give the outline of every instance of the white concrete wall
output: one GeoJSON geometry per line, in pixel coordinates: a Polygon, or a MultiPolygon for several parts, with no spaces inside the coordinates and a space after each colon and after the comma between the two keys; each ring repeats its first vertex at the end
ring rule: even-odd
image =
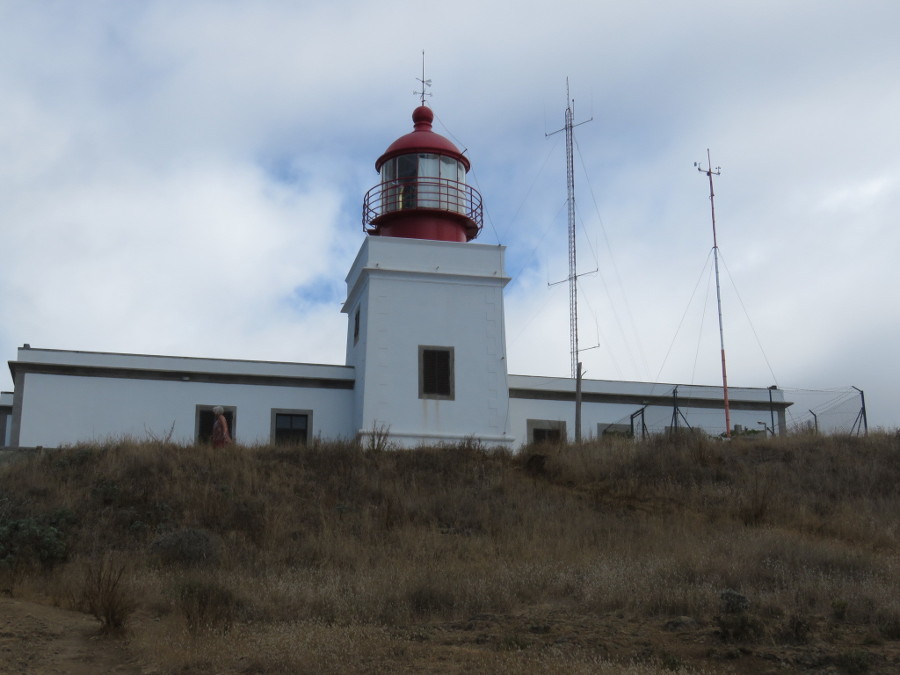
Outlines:
{"type": "MultiPolygon", "coordinates": [[[[582,439],[589,439],[598,435],[598,425],[620,424],[628,426],[632,414],[642,407],[641,397],[665,397],[665,403],[649,405],[644,412],[644,421],[649,433],[663,433],[672,423],[673,405],[669,402],[675,385],[662,383],[628,382],[597,380],[583,380],[582,392],[589,393],[634,397],[634,402],[582,402],[582,439]]],[[[511,397],[510,402],[510,427],[517,447],[528,443],[527,426],[528,420],[565,421],[568,440],[575,439],[575,405],[573,400],[554,400],[550,398],[521,398],[511,397]]],[[[679,385],[679,426],[684,426],[685,418],[689,426],[716,435],[724,432],[725,424],[721,387],[697,385],[679,385]],[[684,402],[689,398],[704,399],[720,407],[691,407],[684,402]]],[[[574,393],[575,382],[568,378],[510,375],[509,388],[523,390],[541,396],[551,397],[553,393],[565,392],[574,393]]],[[[763,430],[760,420],[771,428],[771,416],[769,410],[743,410],[733,407],[730,414],[732,426],[737,424],[752,430],[763,430]]],[[[769,391],[764,388],[729,387],[731,402],[748,402],[768,407],[769,391]]],[[[775,410],[776,432],[783,431],[783,414],[775,410]]],[[[776,404],[784,402],[784,391],[774,390],[771,397],[776,404]]],[[[640,434],[640,420],[637,419],[635,433],[640,434]]]]}
{"type": "MultiPolygon", "coordinates": [[[[510,403],[510,426],[517,447],[528,443],[527,430],[527,420],[565,421],[568,440],[572,441],[575,437],[575,409],[574,402],[511,398],[510,403]]],[[[586,440],[602,434],[603,428],[611,424],[630,425],[630,415],[639,409],[641,405],[582,403],[582,438],[586,440]]],[[[724,410],[701,408],[680,407],[681,412],[690,426],[717,435],[724,431],[724,410]]],[[[672,423],[672,407],[648,406],[644,413],[644,423],[651,434],[663,433],[672,423]]],[[[759,431],[763,428],[757,421],[763,421],[767,426],[771,426],[770,417],[768,411],[753,411],[731,410],[731,424],[739,424],[749,429],[759,431]]],[[[635,423],[635,434],[640,436],[640,418],[635,423]]],[[[679,417],[679,426],[684,427],[684,419],[679,417]]],[[[778,425],[778,416],[776,412],[776,428],[778,425]]]]}
{"type": "Polygon", "coordinates": [[[11,411],[13,403],[13,392],[0,392],[0,447],[5,447],[9,445],[11,441],[11,434],[12,418],[11,411]]]}
{"type": "Polygon", "coordinates": [[[356,422],[361,433],[388,426],[394,442],[408,447],[422,443],[455,442],[472,435],[488,443],[505,443],[511,440],[507,432],[508,406],[502,290],[508,280],[503,275],[503,247],[370,236],[364,243],[347,279],[348,297],[345,307],[351,324],[348,329],[348,363],[355,366],[358,376],[358,404],[356,422]],[[419,397],[419,346],[453,347],[455,391],[453,401],[419,397]],[[358,344],[352,345],[353,315],[357,306],[361,307],[362,327],[358,344]]]}
{"type": "Polygon", "coordinates": [[[18,446],[50,446],[130,435],[136,439],[165,438],[172,429],[172,441],[190,443],[196,439],[197,406],[235,406],[235,437],[238,442],[250,444],[270,442],[272,409],[312,411],[310,434],[330,438],[352,438],[355,432],[352,422],[353,388],[296,386],[295,378],[317,378],[353,386],[354,370],[341,366],[314,365],[204,359],[21,349],[15,367],[22,371],[22,402],[18,446]],[[58,369],[59,373],[33,372],[42,368],[58,369]],[[246,382],[253,378],[265,378],[265,384],[246,382]],[[220,381],[201,381],[213,377],[220,381]],[[240,383],[226,382],[231,377],[240,383]]]}
{"type": "Polygon", "coordinates": [[[247,444],[266,443],[270,441],[272,409],[313,410],[311,435],[321,435],[326,438],[353,437],[351,421],[352,390],[143,380],[137,379],[28,374],[26,378],[19,445],[26,447],[40,446],[53,447],[78,441],[101,440],[122,435],[139,439],[164,438],[172,429],[174,442],[192,443],[196,436],[196,405],[235,406],[235,441],[247,444]]]}

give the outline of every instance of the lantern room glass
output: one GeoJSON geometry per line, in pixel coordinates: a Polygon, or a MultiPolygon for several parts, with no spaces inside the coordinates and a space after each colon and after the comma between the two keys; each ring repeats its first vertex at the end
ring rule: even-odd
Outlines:
{"type": "Polygon", "coordinates": [[[465,212],[465,166],[454,158],[434,153],[405,154],[388,160],[381,167],[383,213],[404,209],[415,208],[445,209],[459,213],[465,212]]]}

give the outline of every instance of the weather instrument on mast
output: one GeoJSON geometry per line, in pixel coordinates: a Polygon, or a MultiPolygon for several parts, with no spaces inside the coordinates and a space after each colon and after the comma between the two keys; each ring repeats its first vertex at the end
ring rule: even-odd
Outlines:
{"type": "Polygon", "coordinates": [[[702,173],[706,174],[709,180],[713,244],[714,262],[720,344],[725,420],[725,432],[728,439],[731,435],[730,412],[724,340],[723,319],[721,298],[715,213],[713,176],[721,175],[721,167],[712,168],[709,149],[707,149],[707,168],[703,168],[699,162],[694,162],[694,166],[702,173]]]}
{"type": "Polygon", "coordinates": [[[417,90],[413,92],[413,95],[420,96],[421,104],[424,107],[426,97],[432,96],[432,93],[428,91],[432,84],[431,79],[425,79],[425,51],[422,49],[422,77],[417,79],[421,86],[421,91],[417,90]]]}

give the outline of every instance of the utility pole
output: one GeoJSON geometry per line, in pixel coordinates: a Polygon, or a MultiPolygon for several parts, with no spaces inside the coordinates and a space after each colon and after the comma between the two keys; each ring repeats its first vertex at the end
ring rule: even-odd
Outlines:
{"type": "Polygon", "coordinates": [[[727,439],[731,437],[730,411],[727,378],[721,298],[718,258],[718,251],[715,216],[714,195],[713,176],[721,173],[720,167],[712,169],[709,149],[707,149],[708,165],[705,170],[698,162],[694,164],[700,172],[705,173],[709,179],[711,211],[712,217],[714,263],[715,271],[721,357],[721,364],[723,387],[726,434],[727,439]]]}
{"type": "Polygon", "coordinates": [[[575,442],[577,443],[581,441],[581,418],[582,396],[582,364],[579,360],[577,364],[576,389],[575,427],[575,442]]]}
{"type": "Polygon", "coordinates": [[[777,385],[773,385],[768,388],[769,404],[770,418],[773,438],[775,435],[775,415],[773,401],[773,390],[777,389],[777,385]]]}
{"type": "Polygon", "coordinates": [[[670,428],[671,428],[672,432],[674,433],[678,431],[678,419],[679,415],[678,396],[677,391],[679,386],[675,386],[672,393],[673,395],[673,410],[670,428]]]}
{"type": "Polygon", "coordinates": [[[647,433],[647,429],[645,421],[645,411],[647,407],[646,402],[640,409],[630,415],[631,435],[633,439],[636,438],[635,427],[635,421],[639,416],[640,422],[641,439],[644,439],[647,433]]]}
{"type": "Polygon", "coordinates": [[[864,436],[868,436],[867,416],[864,391],[852,385],[851,386],[852,388],[859,392],[861,400],[861,409],[853,426],[857,431],[857,436],[861,430],[864,436]]]}

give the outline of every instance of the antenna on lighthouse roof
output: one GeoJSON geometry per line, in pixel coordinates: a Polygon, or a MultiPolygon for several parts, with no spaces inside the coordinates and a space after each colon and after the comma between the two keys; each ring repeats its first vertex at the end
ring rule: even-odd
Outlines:
{"type": "Polygon", "coordinates": [[[422,78],[416,78],[421,84],[421,91],[414,91],[413,94],[421,97],[421,105],[425,106],[425,96],[433,96],[426,88],[431,87],[431,79],[425,79],[425,51],[422,49],[422,78]]]}

